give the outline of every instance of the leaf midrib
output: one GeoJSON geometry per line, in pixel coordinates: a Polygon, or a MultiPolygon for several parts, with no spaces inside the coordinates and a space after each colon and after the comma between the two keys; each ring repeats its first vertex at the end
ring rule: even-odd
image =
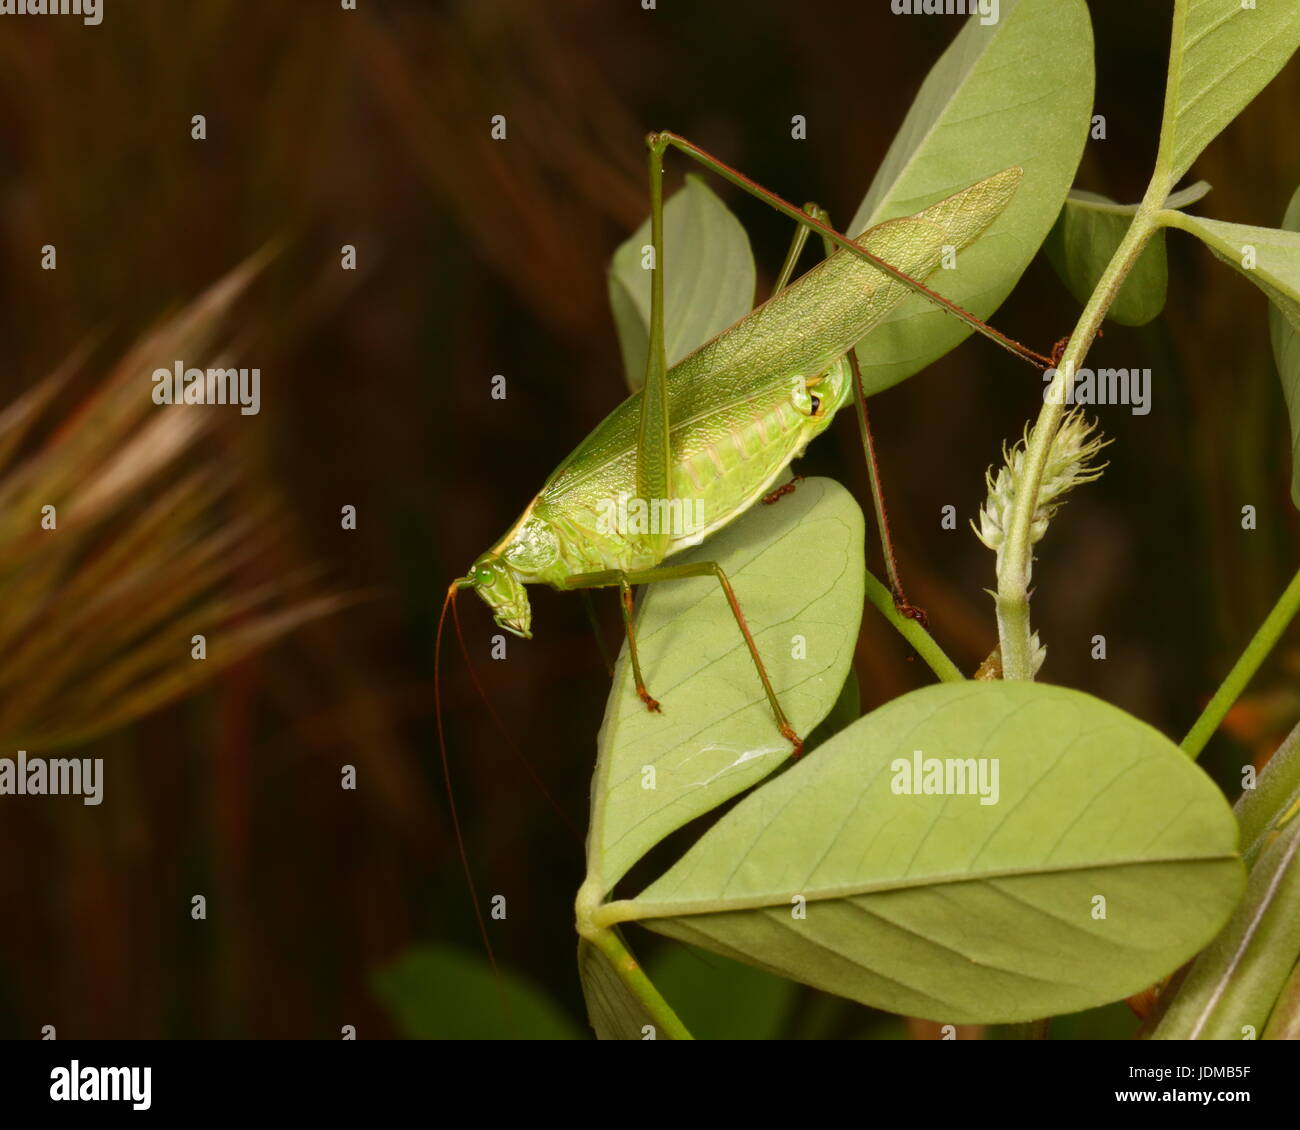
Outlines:
{"type": "Polygon", "coordinates": [[[728,913],[788,907],[791,893],[803,894],[807,902],[833,901],[893,891],[919,890],[1021,877],[1049,878],[1079,872],[1153,865],[1202,864],[1233,861],[1240,858],[1235,852],[1188,856],[1156,856],[1131,859],[1110,859],[1053,867],[1031,866],[991,870],[979,873],[944,873],[918,879],[914,877],[828,887],[812,892],[806,890],[790,891],[723,900],[716,899],[651,902],[637,899],[616,900],[604,904],[594,916],[603,927],[622,922],[728,913]]]}

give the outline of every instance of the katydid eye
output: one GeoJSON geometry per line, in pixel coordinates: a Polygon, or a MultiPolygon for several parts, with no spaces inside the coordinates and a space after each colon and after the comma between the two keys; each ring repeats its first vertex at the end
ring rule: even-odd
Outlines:
{"type": "Polygon", "coordinates": [[[811,394],[811,403],[812,415],[816,416],[820,413],[821,402],[819,397],[815,394],[811,394]]]}
{"type": "Polygon", "coordinates": [[[491,580],[493,575],[491,570],[485,567],[478,570],[478,578],[481,583],[487,583],[491,580]]]}

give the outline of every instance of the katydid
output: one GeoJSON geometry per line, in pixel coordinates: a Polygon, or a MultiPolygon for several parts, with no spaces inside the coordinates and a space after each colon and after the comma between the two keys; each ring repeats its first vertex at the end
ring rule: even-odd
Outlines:
{"type": "Polygon", "coordinates": [[[497,626],[523,638],[531,638],[531,611],[525,585],[543,583],[561,591],[618,586],[637,693],[651,711],[660,709],[641,678],[630,596],[634,585],[689,576],[715,575],[729,603],[781,732],[798,754],[802,742],[787,721],[726,575],[716,563],[664,564],[674,553],[698,544],[763,498],[777,478],[860,389],[851,351],[911,289],[920,292],[1012,351],[1042,366],[1047,360],[1004,337],[924,285],[946,254],[975,242],[1009,204],[1023,175],[1019,166],[1001,170],[913,215],[880,223],[850,241],[807,212],[795,208],[674,134],[649,135],[652,247],[650,338],[644,386],[620,405],[562,462],[507,532],[448,591],[443,614],[459,588],[473,588],[492,610],[497,626]],[[829,257],[668,370],[665,362],[663,315],[662,157],[671,144],[823,237],[829,257]]]}

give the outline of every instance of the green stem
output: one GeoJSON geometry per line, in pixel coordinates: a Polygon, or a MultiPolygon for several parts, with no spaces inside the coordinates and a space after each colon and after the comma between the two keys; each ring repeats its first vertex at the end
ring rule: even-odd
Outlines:
{"type": "Polygon", "coordinates": [[[1197,758],[1224,718],[1300,608],[1300,571],[1298,571],[1182,742],[1181,747],[1190,757],[1197,758]]]}
{"type": "Polygon", "coordinates": [[[1154,178],[1122,242],[1116,250],[1083,311],[1062,356],[1027,446],[1023,477],[1017,489],[998,573],[997,614],[1004,679],[1033,680],[1034,670],[1029,611],[1029,586],[1032,562],[1031,530],[1044,471],[1057,430],[1066,411],[1066,394],[1070,377],[1081,365],[1115,297],[1146,244],[1159,225],[1157,217],[1168,192],[1168,181],[1158,176],[1154,178]]]}
{"type": "Polygon", "coordinates": [[[650,980],[614,930],[596,923],[595,918],[600,909],[598,889],[589,879],[579,891],[576,907],[578,933],[601,952],[611,968],[649,1016],[660,1034],[667,1038],[677,1040],[692,1040],[693,1036],[650,980]]]}
{"type": "Polygon", "coordinates": [[[693,1036],[667,1003],[613,930],[602,930],[587,938],[606,958],[615,972],[652,1018],[659,1032],[674,1040],[692,1040],[693,1036]]]}
{"type": "Polygon", "coordinates": [[[901,614],[896,606],[893,594],[868,570],[865,577],[867,597],[878,610],[911,645],[941,681],[950,682],[963,681],[965,677],[961,671],[943,651],[929,633],[915,620],[901,614]]]}

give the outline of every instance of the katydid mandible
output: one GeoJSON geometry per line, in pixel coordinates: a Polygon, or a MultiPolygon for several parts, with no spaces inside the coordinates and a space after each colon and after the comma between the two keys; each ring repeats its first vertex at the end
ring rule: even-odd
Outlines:
{"type": "Polygon", "coordinates": [[[799,753],[802,742],[786,719],[725,573],[715,562],[665,566],[665,559],[700,542],[750,508],[858,390],[849,353],[911,291],[918,291],[1009,349],[1041,366],[1046,360],[1001,335],[924,285],[948,250],[959,251],[976,241],[1009,204],[1023,175],[1019,167],[1006,168],[912,215],[879,224],[850,241],[807,213],[793,207],[674,134],[649,136],[652,253],[650,345],[644,386],[615,409],[558,467],[504,535],[448,590],[446,606],[460,588],[473,588],[488,605],[498,626],[522,638],[531,638],[531,609],[525,585],[542,583],[562,591],[618,586],[637,693],[651,711],[660,709],[642,680],[632,616],[632,585],[691,576],[715,575],[726,595],[782,734],[799,753]],[[837,251],[669,370],[665,364],[663,314],[662,157],[671,144],[822,236],[837,251]],[[636,511],[643,521],[610,520],[636,511]]]}

